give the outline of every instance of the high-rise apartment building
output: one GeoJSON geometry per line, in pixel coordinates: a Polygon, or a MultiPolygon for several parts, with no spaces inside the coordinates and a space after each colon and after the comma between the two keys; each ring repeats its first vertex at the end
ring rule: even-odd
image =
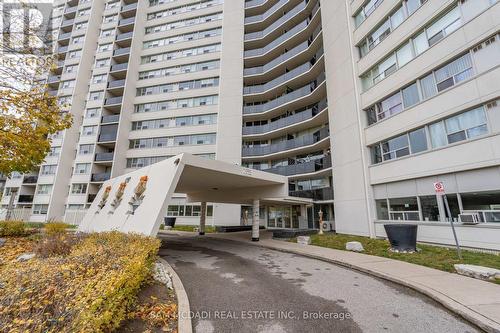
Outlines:
{"type": "MultiPolygon", "coordinates": [[[[383,223],[394,220],[420,224],[420,240],[450,244],[452,238],[447,221],[480,223],[476,225],[456,224],[464,246],[500,248],[500,62],[500,6],[497,0],[115,0],[55,0],[54,22],[57,28],[57,66],[47,79],[48,87],[74,116],[74,126],[52,139],[52,150],[43,165],[31,175],[16,175],[7,181],[2,205],[7,205],[11,187],[18,188],[17,206],[32,207],[32,220],[60,219],[68,212],[89,206],[103,181],[183,152],[288,176],[290,195],[312,199],[313,204],[305,212],[290,204],[261,207],[261,222],[270,228],[315,228],[320,210],[325,221],[331,221],[338,232],[383,237],[383,223]],[[433,185],[442,181],[451,210],[449,215],[433,185]]],[[[250,207],[210,204],[208,213],[216,224],[239,224],[247,219],[250,207]]],[[[186,203],[179,195],[165,214],[179,217],[180,222],[196,224],[201,206],[186,203]]]]}

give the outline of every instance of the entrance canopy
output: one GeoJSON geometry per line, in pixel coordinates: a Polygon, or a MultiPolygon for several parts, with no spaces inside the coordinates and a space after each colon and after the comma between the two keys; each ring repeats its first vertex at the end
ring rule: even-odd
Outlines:
{"type": "Polygon", "coordinates": [[[224,162],[197,157],[190,154],[182,154],[166,160],[109,180],[105,182],[96,197],[80,226],[79,231],[87,232],[116,230],[126,232],[135,232],[153,236],[157,233],[173,194],[178,193],[186,194],[188,202],[207,202],[237,204],[252,204],[256,200],[276,204],[312,204],[312,200],[288,197],[288,181],[286,177],[243,167],[224,162]]]}

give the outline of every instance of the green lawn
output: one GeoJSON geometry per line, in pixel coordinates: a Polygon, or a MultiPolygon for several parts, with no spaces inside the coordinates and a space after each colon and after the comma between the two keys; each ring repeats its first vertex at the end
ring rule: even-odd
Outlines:
{"type": "Polygon", "coordinates": [[[488,254],[462,250],[463,261],[459,261],[455,248],[447,248],[443,247],[419,244],[417,247],[422,251],[414,254],[408,254],[394,253],[387,250],[390,246],[388,240],[375,239],[371,239],[367,237],[336,234],[326,234],[322,235],[311,235],[311,244],[334,249],[345,250],[345,244],[350,241],[359,241],[366,250],[362,253],[404,261],[437,269],[450,272],[455,272],[453,265],[459,263],[469,264],[483,266],[500,269],[500,255],[488,254]]]}
{"type": "MultiPolygon", "coordinates": [[[[194,232],[194,229],[200,227],[197,225],[177,225],[171,230],[181,231],[194,232]]],[[[205,232],[208,233],[213,233],[215,232],[215,228],[211,226],[205,226],[205,232]]]]}

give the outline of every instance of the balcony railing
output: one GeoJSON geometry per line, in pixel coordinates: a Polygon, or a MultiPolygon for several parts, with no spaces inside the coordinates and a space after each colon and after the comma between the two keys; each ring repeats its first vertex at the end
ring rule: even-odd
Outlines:
{"type": "Polygon", "coordinates": [[[311,199],[313,199],[313,201],[321,201],[334,200],[334,195],[333,188],[329,187],[327,188],[315,189],[311,190],[291,191],[289,193],[290,196],[306,198],[311,199]]]}
{"type": "Polygon", "coordinates": [[[311,173],[330,168],[331,166],[331,157],[326,157],[328,158],[323,158],[308,162],[278,167],[267,169],[261,170],[263,171],[281,175],[286,176],[291,176],[311,173]]]}
{"type": "Polygon", "coordinates": [[[105,124],[118,122],[120,118],[120,115],[118,114],[114,115],[108,115],[102,116],[101,120],[101,124],[105,124]]]}
{"type": "Polygon", "coordinates": [[[311,108],[287,117],[281,118],[277,120],[264,125],[256,126],[243,127],[243,135],[253,135],[267,133],[299,123],[308,120],[312,118],[327,107],[327,103],[325,99],[318,103],[318,104],[311,108]]]}
{"type": "Polygon", "coordinates": [[[128,33],[124,33],[117,35],[116,40],[118,41],[128,39],[133,37],[133,32],[126,32],[128,33]]]}
{"type": "Polygon", "coordinates": [[[64,10],[64,14],[67,14],[76,12],[78,10],[78,6],[74,6],[72,7],[68,7],[64,10]]]}
{"type": "Polygon", "coordinates": [[[301,136],[294,139],[284,141],[264,146],[247,147],[243,147],[242,152],[242,156],[246,157],[259,156],[263,156],[273,154],[290,150],[303,147],[309,146],[321,141],[329,136],[329,130],[325,127],[315,133],[301,136]]]}
{"type": "Polygon", "coordinates": [[[91,181],[94,182],[102,182],[106,181],[110,179],[111,173],[96,173],[91,175],[91,181]]]}
{"type": "Polygon", "coordinates": [[[118,26],[121,26],[130,24],[134,24],[135,20],[135,17],[131,17],[129,18],[124,19],[120,20],[119,21],[118,26]]]}
{"type": "MultiPolygon", "coordinates": [[[[261,74],[266,72],[280,64],[285,62],[308,49],[312,42],[308,41],[304,41],[304,42],[291,49],[291,50],[281,55],[262,66],[247,68],[244,69],[244,76],[248,76],[261,74]]],[[[316,58],[319,58],[323,53],[323,49],[321,48],[316,55],[316,58]]],[[[320,28],[313,36],[313,41],[321,32],[320,28]]]]}
{"type": "Polygon", "coordinates": [[[108,98],[106,99],[104,104],[107,105],[121,104],[123,100],[123,96],[117,96],[119,97],[114,97],[108,98]]]}
{"type": "Polygon", "coordinates": [[[266,91],[276,87],[284,83],[309,71],[314,65],[312,62],[307,62],[300,66],[264,84],[244,87],[244,95],[257,94],[262,93],[266,91]]]}
{"type": "Polygon", "coordinates": [[[104,133],[100,134],[98,138],[98,142],[111,142],[116,141],[117,133],[115,132],[113,133],[104,133]]]}
{"type": "Polygon", "coordinates": [[[68,51],[68,46],[61,46],[63,47],[58,47],[57,49],[57,53],[64,53],[68,51]]]}
{"type": "Polygon", "coordinates": [[[274,13],[280,8],[286,4],[289,0],[280,0],[274,5],[265,12],[262,14],[252,16],[248,17],[245,18],[244,23],[247,24],[263,21],[274,13]]]}
{"type": "Polygon", "coordinates": [[[250,40],[259,39],[267,35],[272,32],[278,27],[282,24],[286,22],[291,18],[306,8],[308,1],[304,0],[295,7],[273,23],[269,26],[263,30],[245,34],[244,39],[245,41],[250,40]]]}
{"type": "Polygon", "coordinates": [[[38,180],[38,176],[26,176],[25,178],[24,176],[23,183],[26,184],[36,184],[38,180]]]}
{"type": "Polygon", "coordinates": [[[58,76],[49,76],[47,80],[48,83],[54,83],[60,81],[60,77],[58,76]]]}
{"type": "Polygon", "coordinates": [[[121,79],[123,80],[110,81],[108,84],[108,88],[110,88],[123,87],[125,84],[125,79],[121,79]]]}
{"type": "Polygon", "coordinates": [[[72,20],[68,20],[62,21],[61,26],[61,27],[65,27],[71,25],[73,25],[74,21],[74,19],[70,19],[72,20]]]}
{"type": "Polygon", "coordinates": [[[269,0],[252,0],[250,1],[245,2],[245,9],[248,8],[258,6],[263,4],[269,0]]]}
{"type": "Polygon", "coordinates": [[[32,203],[34,198],[34,196],[32,195],[19,195],[18,199],[18,203],[32,203]]]}
{"type": "Polygon", "coordinates": [[[130,53],[130,47],[126,47],[128,48],[119,48],[113,51],[113,54],[114,56],[126,54],[130,53]]]}
{"type": "Polygon", "coordinates": [[[58,40],[63,40],[68,39],[70,38],[72,33],[71,32],[67,32],[67,33],[60,34],[58,37],[58,40]]]}
{"type": "Polygon", "coordinates": [[[124,12],[136,9],[137,7],[137,1],[136,3],[132,3],[124,6],[121,8],[121,11],[124,12]]]}
{"type": "Polygon", "coordinates": [[[243,107],[243,114],[251,114],[267,112],[268,111],[297,99],[310,95],[316,88],[324,82],[325,78],[325,74],[323,72],[317,79],[309,84],[282,96],[275,99],[269,101],[263,104],[246,106],[243,107]]]}
{"type": "Polygon", "coordinates": [[[111,72],[122,70],[127,70],[128,66],[128,62],[126,63],[116,64],[111,66],[111,72]]]}
{"type": "Polygon", "coordinates": [[[95,156],[95,161],[98,162],[102,162],[113,161],[114,156],[114,152],[109,152],[111,153],[96,153],[95,156]]]}
{"type": "Polygon", "coordinates": [[[265,54],[296,34],[301,31],[306,29],[309,23],[307,19],[303,21],[288,31],[271,42],[265,46],[261,48],[246,50],[244,53],[244,58],[260,56],[265,54]]]}

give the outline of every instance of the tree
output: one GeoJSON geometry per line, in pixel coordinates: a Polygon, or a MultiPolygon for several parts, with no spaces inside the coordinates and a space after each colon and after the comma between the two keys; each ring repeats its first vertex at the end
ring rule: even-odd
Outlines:
{"type": "Polygon", "coordinates": [[[61,111],[57,98],[48,94],[45,89],[35,88],[28,91],[9,89],[0,90],[0,173],[9,175],[14,171],[25,173],[29,172],[43,162],[50,149],[51,144],[50,135],[70,127],[72,123],[70,115],[61,111]]]}
{"type": "Polygon", "coordinates": [[[30,172],[43,162],[51,146],[51,135],[70,127],[72,123],[70,114],[63,112],[55,96],[48,94],[44,80],[38,79],[49,72],[55,57],[47,53],[47,48],[50,44],[52,33],[48,30],[43,17],[32,14],[39,12],[31,10],[35,5],[22,1],[21,6],[24,10],[20,15],[28,15],[21,18],[24,22],[29,21],[32,25],[24,25],[21,31],[7,24],[16,21],[9,15],[20,11],[9,11],[4,8],[5,13],[1,13],[4,17],[6,23],[2,31],[4,39],[10,42],[2,45],[3,55],[0,62],[0,172],[8,176],[14,171],[22,173],[30,172]],[[12,47],[12,45],[22,45],[21,49],[12,47]],[[34,25],[39,29],[33,29],[34,25]],[[38,44],[32,41],[37,40],[38,44]]]}

